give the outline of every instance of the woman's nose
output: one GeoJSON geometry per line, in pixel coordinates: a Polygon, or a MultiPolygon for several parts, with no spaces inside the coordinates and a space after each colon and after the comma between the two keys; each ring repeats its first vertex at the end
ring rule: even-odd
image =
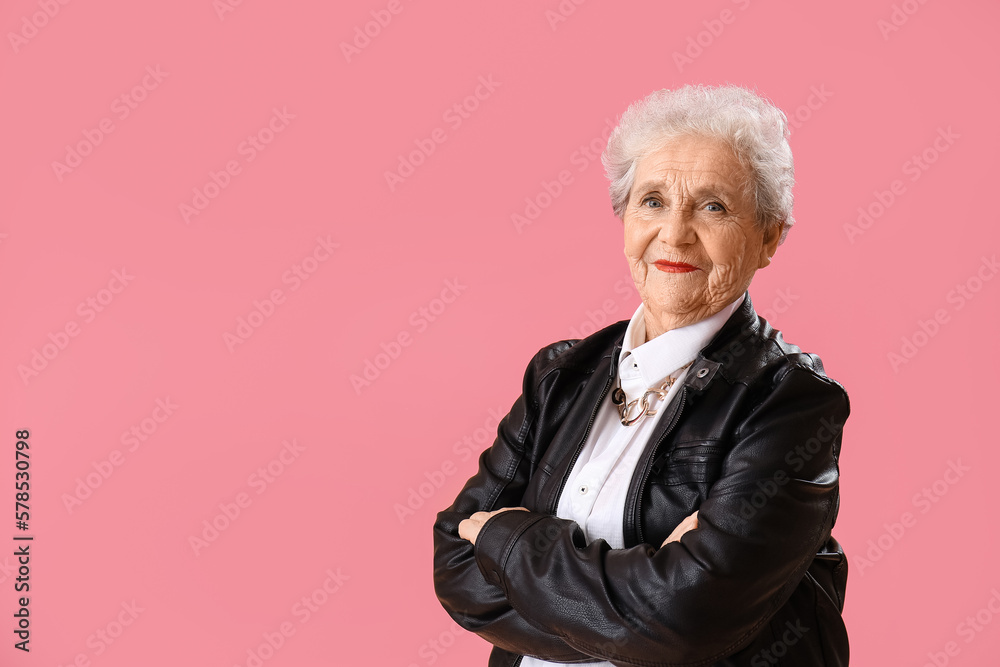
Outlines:
{"type": "Polygon", "coordinates": [[[683,206],[668,211],[662,216],[658,236],[661,241],[668,245],[677,247],[693,243],[695,239],[695,234],[690,213],[683,206]]]}

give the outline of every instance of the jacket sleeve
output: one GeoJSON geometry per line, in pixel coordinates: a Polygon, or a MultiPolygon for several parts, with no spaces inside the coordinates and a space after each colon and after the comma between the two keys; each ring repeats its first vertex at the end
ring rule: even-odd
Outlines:
{"type": "Polygon", "coordinates": [[[849,413],[849,401],[840,385],[808,368],[792,365],[776,373],[773,388],[740,422],[716,483],[699,509],[699,527],[667,546],[643,544],[628,549],[611,549],[603,539],[588,543],[576,523],[531,512],[505,512],[491,518],[482,528],[474,548],[483,576],[504,591],[513,608],[530,624],[559,636],[576,649],[622,665],[708,665],[735,652],[750,641],[789,598],[831,530],[838,506],[838,458],[843,424],[849,413]]]}
{"type": "Polygon", "coordinates": [[[571,647],[556,633],[531,624],[512,608],[500,587],[484,578],[477,565],[472,544],[458,535],[458,523],[476,512],[519,506],[533,466],[531,459],[536,456],[530,434],[537,419],[536,384],[540,370],[547,361],[569,346],[566,341],[548,346],[537,353],[525,372],[522,393],[506,416],[500,421],[496,441],[479,457],[479,470],[467,483],[451,506],[438,514],[434,527],[434,580],[436,593],[443,607],[460,626],[476,633],[494,645],[513,653],[562,662],[593,662],[594,657],[571,647]]]}

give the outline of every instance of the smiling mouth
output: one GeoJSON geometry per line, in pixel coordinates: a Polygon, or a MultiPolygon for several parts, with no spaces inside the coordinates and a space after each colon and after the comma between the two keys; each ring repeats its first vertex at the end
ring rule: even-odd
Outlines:
{"type": "Polygon", "coordinates": [[[660,260],[653,263],[655,266],[662,271],[670,273],[686,273],[697,270],[698,267],[681,262],[672,262],[664,260],[660,260]]]}

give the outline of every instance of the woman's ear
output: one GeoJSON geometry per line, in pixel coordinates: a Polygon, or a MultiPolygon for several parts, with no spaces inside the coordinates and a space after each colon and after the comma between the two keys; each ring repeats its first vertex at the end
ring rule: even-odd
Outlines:
{"type": "Polygon", "coordinates": [[[778,226],[772,227],[765,231],[761,250],[761,254],[758,268],[763,268],[769,265],[777,248],[782,234],[785,228],[786,224],[783,220],[778,226]]]}

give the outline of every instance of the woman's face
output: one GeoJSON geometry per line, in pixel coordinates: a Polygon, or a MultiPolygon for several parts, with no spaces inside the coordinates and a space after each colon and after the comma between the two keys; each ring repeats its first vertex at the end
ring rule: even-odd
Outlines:
{"type": "Polygon", "coordinates": [[[756,270],[768,265],[777,247],[780,229],[765,235],[755,222],[754,199],[742,187],[750,178],[728,146],[719,140],[695,136],[673,138],[637,163],[635,180],[623,218],[625,250],[633,279],[646,309],[647,340],[671,329],[697,322],[718,312],[741,295],[749,285],[756,270]]]}

